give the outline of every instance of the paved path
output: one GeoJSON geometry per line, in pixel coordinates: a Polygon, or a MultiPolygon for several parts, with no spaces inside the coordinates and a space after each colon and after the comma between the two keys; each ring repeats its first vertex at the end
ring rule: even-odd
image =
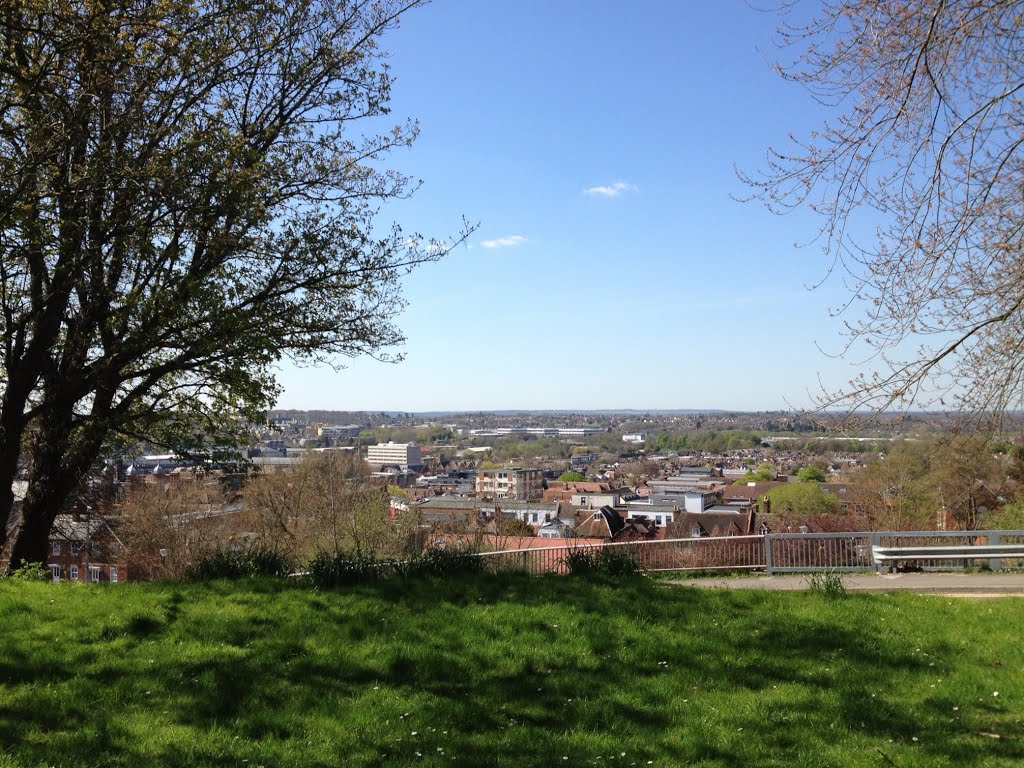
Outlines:
{"type": "MultiPolygon", "coordinates": [[[[841,575],[846,589],[852,592],[876,592],[911,591],[919,593],[979,597],[1000,597],[1010,595],[1024,596],[1024,573],[903,573],[897,574],[849,573],[841,575]]],[[[806,575],[781,575],[726,578],[703,578],[674,580],[669,583],[682,586],[704,588],[757,589],[780,590],[808,590],[808,583],[806,575]]]]}

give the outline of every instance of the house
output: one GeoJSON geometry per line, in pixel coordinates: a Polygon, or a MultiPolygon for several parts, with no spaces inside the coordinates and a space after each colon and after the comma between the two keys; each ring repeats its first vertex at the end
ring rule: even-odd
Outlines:
{"type": "Polygon", "coordinates": [[[646,539],[650,539],[656,536],[657,528],[651,521],[640,518],[625,519],[618,511],[610,507],[606,506],[591,513],[587,511],[581,511],[577,513],[576,536],[583,538],[597,538],[616,541],[646,539]]]}
{"type": "Polygon", "coordinates": [[[669,480],[689,480],[712,477],[721,477],[721,471],[715,467],[699,466],[686,466],[677,468],[675,476],[669,478],[669,480]]]}
{"type": "Polygon", "coordinates": [[[478,498],[496,500],[511,499],[523,501],[536,501],[541,499],[543,494],[543,470],[531,468],[506,467],[508,468],[485,469],[478,471],[476,478],[476,491],[478,498]]]}
{"type": "Polygon", "coordinates": [[[743,503],[754,504],[758,512],[765,513],[769,512],[768,493],[771,488],[783,484],[778,481],[766,481],[764,482],[754,482],[743,484],[734,484],[726,486],[722,493],[722,502],[727,504],[736,503],[743,503]]]}
{"type": "Polygon", "coordinates": [[[547,539],[561,539],[570,536],[573,530],[573,521],[556,517],[540,525],[537,530],[537,537],[547,539]]]}
{"type": "Polygon", "coordinates": [[[562,481],[549,481],[548,486],[543,495],[544,501],[561,501],[570,503],[574,506],[597,508],[606,505],[616,507],[628,501],[638,499],[637,494],[631,489],[627,487],[619,487],[608,482],[562,481]]]}
{"type": "Polygon", "coordinates": [[[416,479],[415,485],[417,489],[424,489],[434,494],[470,496],[475,494],[474,471],[468,470],[451,469],[448,473],[420,477],[416,479]]]}
{"type": "Polygon", "coordinates": [[[698,513],[703,512],[718,503],[720,497],[716,491],[689,490],[684,492],[665,494],[655,493],[648,497],[648,503],[652,505],[669,506],[677,506],[687,512],[698,513]]]}
{"type": "Polygon", "coordinates": [[[103,518],[75,513],[57,515],[51,530],[47,563],[52,581],[58,582],[63,580],[118,583],[128,580],[127,549],[103,518]]]}
{"type": "Polygon", "coordinates": [[[560,510],[559,502],[534,503],[528,502],[504,501],[494,507],[495,516],[501,515],[515,518],[532,526],[536,529],[542,525],[558,518],[560,510]]]}
{"type": "Polygon", "coordinates": [[[455,497],[444,496],[440,497],[432,497],[410,506],[419,516],[423,526],[448,528],[462,530],[473,528],[479,525],[493,512],[493,508],[481,504],[477,500],[455,497]]]}
{"type": "Polygon", "coordinates": [[[631,518],[643,517],[659,526],[666,526],[673,522],[678,515],[682,513],[681,507],[675,504],[661,505],[640,502],[626,503],[627,514],[631,518]]]}
{"type": "Polygon", "coordinates": [[[605,506],[589,514],[580,513],[575,528],[576,536],[583,538],[598,538],[612,540],[625,528],[625,521],[612,507],[605,506]]]}
{"type": "Polygon", "coordinates": [[[570,502],[573,506],[589,508],[593,509],[605,506],[618,507],[621,503],[621,495],[616,491],[610,490],[604,493],[575,493],[570,496],[570,502]]]}
{"type": "Polygon", "coordinates": [[[655,504],[677,504],[688,512],[702,512],[719,501],[725,485],[721,479],[688,477],[684,475],[671,477],[664,480],[648,480],[645,485],[649,491],[648,498],[655,504]]]}
{"type": "Polygon", "coordinates": [[[748,501],[732,501],[714,505],[704,510],[704,514],[736,512],[746,515],[755,513],[757,509],[757,503],[748,501]]]}
{"type": "Polygon", "coordinates": [[[664,479],[650,479],[646,481],[646,485],[652,493],[661,495],[678,494],[695,491],[716,492],[722,489],[725,485],[724,480],[708,477],[700,478],[674,477],[664,479]]]}
{"type": "Polygon", "coordinates": [[[611,487],[609,483],[581,481],[555,481],[549,480],[543,494],[544,501],[556,501],[571,502],[573,495],[581,493],[597,494],[610,492],[611,487]]]}
{"type": "Polygon", "coordinates": [[[677,518],[666,530],[666,536],[672,538],[699,538],[706,537],[754,535],[755,517],[752,512],[744,514],[738,511],[728,511],[710,512],[698,513],[682,513],[677,518]]]}

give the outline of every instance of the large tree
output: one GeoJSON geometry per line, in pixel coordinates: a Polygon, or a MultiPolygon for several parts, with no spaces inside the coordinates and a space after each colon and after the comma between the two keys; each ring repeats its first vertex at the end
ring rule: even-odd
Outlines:
{"type": "Polygon", "coordinates": [[[320,552],[332,554],[344,551],[376,557],[400,557],[408,555],[417,547],[415,533],[419,523],[419,514],[414,510],[397,511],[391,508],[389,487],[371,481],[368,465],[353,451],[327,451],[309,455],[292,471],[255,477],[246,489],[245,510],[242,518],[246,530],[253,533],[255,546],[287,554],[295,563],[304,564],[320,552]]]}
{"type": "Polygon", "coordinates": [[[929,477],[929,459],[931,446],[912,444],[898,444],[883,456],[873,458],[851,476],[850,499],[853,507],[866,518],[866,527],[870,530],[929,530],[936,527],[940,503],[936,496],[935,485],[929,477]]]}
{"type": "Polygon", "coordinates": [[[444,254],[447,246],[374,224],[379,203],[411,192],[410,180],[380,165],[389,150],[411,143],[417,131],[413,122],[382,131],[391,81],[378,42],[418,0],[9,0],[0,11],[0,540],[7,534],[12,481],[20,471],[29,478],[20,521],[5,542],[12,562],[44,560],[49,526],[108,445],[143,439],[177,448],[223,439],[274,402],[273,366],[283,357],[309,362],[362,354],[383,354],[402,338],[392,321],[402,306],[398,279],[411,267],[444,254]]]}
{"type": "Polygon", "coordinates": [[[825,515],[837,513],[840,509],[838,499],[832,494],[822,489],[818,484],[794,482],[777,485],[769,490],[768,497],[772,514],[777,517],[786,519],[825,515]]]}
{"type": "Polygon", "coordinates": [[[852,408],[935,407],[993,418],[1024,405],[1024,264],[1021,251],[1024,217],[1024,6],[1000,0],[826,0],[808,5],[800,1],[783,4],[783,24],[779,32],[781,75],[806,87],[832,117],[806,138],[793,137],[788,146],[771,150],[765,174],[748,177],[756,192],[776,210],[806,207],[822,215],[820,238],[836,272],[850,285],[853,309],[864,315],[848,322],[850,354],[864,354],[870,371],[839,392],[827,392],[822,403],[852,408]]]}

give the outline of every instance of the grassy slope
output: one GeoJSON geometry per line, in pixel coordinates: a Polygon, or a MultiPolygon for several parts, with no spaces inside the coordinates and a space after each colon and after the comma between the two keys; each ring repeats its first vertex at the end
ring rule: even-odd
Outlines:
{"type": "Polygon", "coordinates": [[[535,766],[631,765],[682,766],[1015,766],[1024,763],[1024,653],[1019,634],[1024,622],[1024,604],[1011,599],[977,602],[933,597],[856,595],[832,601],[813,594],[697,591],[637,580],[617,586],[569,578],[482,577],[454,582],[399,583],[322,593],[273,582],[96,586],[0,583],[0,767],[48,765],[370,766],[374,765],[535,766]]]}

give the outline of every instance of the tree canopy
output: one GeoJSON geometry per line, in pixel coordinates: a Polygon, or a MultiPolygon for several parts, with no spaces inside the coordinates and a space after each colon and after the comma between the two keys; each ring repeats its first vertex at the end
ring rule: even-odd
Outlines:
{"type": "Polygon", "coordinates": [[[865,314],[849,321],[846,354],[873,368],[840,391],[825,392],[821,404],[856,408],[931,407],[994,418],[1021,406],[1024,393],[1024,262],[1021,257],[1024,189],[1024,16],[1018,3],[965,0],[825,0],[808,11],[804,2],[785,3],[778,38],[781,76],[805,87],[832,117],[806,138],[794,137],[786,147],[769,149],[769,164],[762,174],[745,177],[759,196],[776,212],[805,207],[821,215],[820,239],[836,274],[850,286],[850,305],[865,314]]]}
{"type": "Polygon", "coordinates": [[[838,500],[834,495],[824,491],[818,484],[798,483],[785,483],[771,488],[768,493],[771,511],[774,515],[789,517],[804,517],[825,515],[838,512],[840,508],[838,500]]]}
{"type": "Polygon", "coordinates": [[[825,482],[827,478],[826,474],[822,468],[813,465],[801,468],[797,473],[796,476],[798,482],[814,482],[816,483],[825,482]]]}
{"type": "Polygon", "coordinates": [[[754,470],[748,472],[744,475],[734,482],[734,484],[746,484],[750,482],[769,482],[775,480],[777,474],[774,465],[768,462],[760,463],[754,470]]]}
{"type": "Polygon", "coordinates": [[[943,518],[942,524],[967,529],[975,528],[979,521],[979,505],[988,510],[998,505],[1001,498],[1013,496],[1018,486],[1007,477],[1014,465],[997,456],[982,439],[961,437],[950,440],[894,443],[885,455],[870,460],[851,477],[850,489],[853,505],[866,516],[866,524],[873,529],[931,529],[943,518]]]}
{"type": "Polygon", "coordinates": [[[380,165],[388,151],[411,144],[418,130],[411,121],[378,133],[391,89],[379,38],[421,0],[127,0],[19,2],[0,12],[0,420],[0,542],[8,529],[12,479],[22,471],[30,479],[20,522],[7,542],[12,561],[43,559],[51,522],[107,447],[144,441],[178,450],[232,439],[276,399],[274,365],[283,358],[312,364],[366,353],[384,357],[403,338],[393,321],[402,307],[399,278],[410,268],[441,256],[449,247],[377,222],[379,204],[412,192],[410,179],[380,165]]]}

